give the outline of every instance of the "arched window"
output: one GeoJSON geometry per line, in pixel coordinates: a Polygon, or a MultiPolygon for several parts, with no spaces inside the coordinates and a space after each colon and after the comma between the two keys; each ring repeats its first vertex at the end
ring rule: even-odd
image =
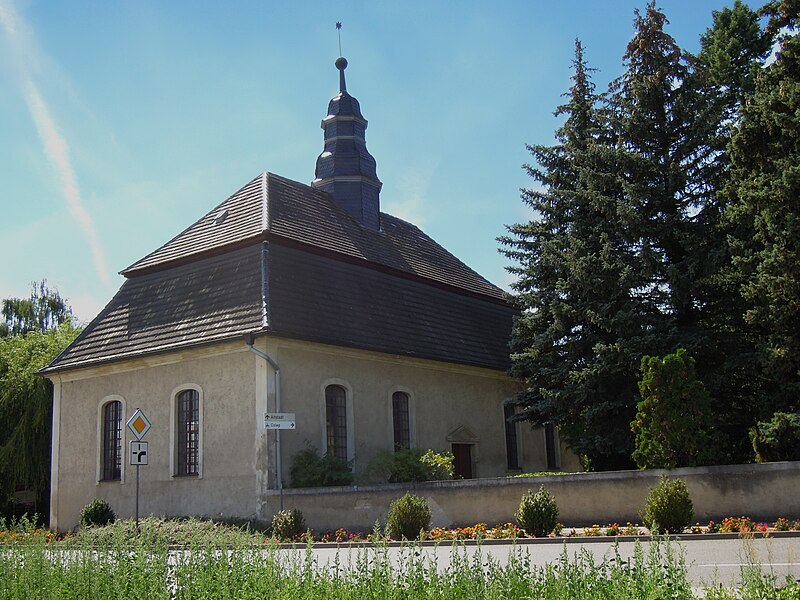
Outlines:
{"type": "Polygon", "coordinates": [[[410,448],[411,444],[410,415],[409,396],[406,392],[397,391],[392,394],[392,413],[394,440],[394,450],[396,451],[410,448]]]}
{"type": "Polygon", "coordinates": [[[102,481],[121,481],[122,439],[122,401],[114,400],[104,404],[102,410],[102,481]]]}
{"type": "Polygon", "coordinates": [[[200,457],[200,399],[199,392],[194,389],[186,389],[178,393],[176,397],[175,418],[175,474],[180,476],[193,475],[199,475],[200,457]]]}
{"type": "Polygon", "coordinates": [[[326,413],[326,428],[327,452],[332,455],[345,461],[348,461],[347,427],[347,410],[346,391],[341,385],[328,385],[325,389],[326,413]]]}

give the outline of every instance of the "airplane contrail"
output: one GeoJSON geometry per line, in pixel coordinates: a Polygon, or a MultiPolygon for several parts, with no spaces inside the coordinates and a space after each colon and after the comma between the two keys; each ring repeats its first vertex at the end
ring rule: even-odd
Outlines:
{"type": "Polygon", "coordinates": [[[92,218],[83,205],[76,175],[70,160],[68,143],[60,131],[35,83],[28,74],[26,66],[22,57],[30,54],[25,46],[33,45],[31,41],[26,41],[22,36],[22,22],[10,0],[0,0],[0,22],[5,30],[14,50],[21,79],[21,85],[23,96],[34,123],[48,160],[56,172],[62,192],[71,215],[78,225],[90,249],[96,271],[102,282],[107,285],[110,281],[106,258],[98,238],[92,218]]]}

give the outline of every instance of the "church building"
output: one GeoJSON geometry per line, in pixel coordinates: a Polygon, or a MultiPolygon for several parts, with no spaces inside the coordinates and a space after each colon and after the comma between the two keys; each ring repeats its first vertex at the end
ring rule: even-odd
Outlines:
{"type": "Polygon", "coordinates": [[[365,141],[367,122],[345,83],[346,59],[338,58],[339,92],[330,102],[322,126],[325,142],[310,186],[264,171],[175,237],[121,272],[126,279],[116,295],[71,345],[40,373],[54,383],[51,498],[51,527],[64,531],[77,526],[81,509],[95,497],[106,499],[121,518],[134,515],[137,468],[140,477],[141,513],[165,516],[220,516],[267,520],[277,511],[274,489],[288,486],[291,458],[309,445],[351,462],[357,477],[379,452],[411,447],[454,452],[457,475],[466,478],[503,476],[512,473],[559,469],[562,458],[557,433],[507,421],[520,384],[508,377],[510,335],[515,311],[503,293],[412,224],[380,211],[381,182],[365,141]],[[138,436],[125,424],[138,408],[148,419],[146,466],[133,467],[130,445],[138,436]],[[275,414],[293,413],[295,429],[273,430],[275,414]]]}

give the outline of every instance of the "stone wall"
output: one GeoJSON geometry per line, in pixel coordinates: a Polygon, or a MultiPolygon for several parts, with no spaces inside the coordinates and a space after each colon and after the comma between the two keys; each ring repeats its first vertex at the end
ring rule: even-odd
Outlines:
{"type": "MultiPolygon", "coordinates": [[[[697,521],[718,520],[726,516],[746,515],[759,520],[773,520],[779,516],[800,518],[800,462],[777,463],[676,469],[671,471],[658,470],[568,474],[556,476],[481,479],[413,484],[284,490],[283,501],[284,509],[297,508],[303,512],[308,526],[318,531],[342,527],[358,531],[370,530],[376,521],[385,522],[389,504],[408,490],[427,499],[433,514],[433,526],[463,526],[483,522],[490,524],[512,521],[523,493],[543,485],[556,496],[560,512],[559,520],[567,526],[635,522],[641,522],[639,514],[650,488],[656,485],[662,474],[684,479],[690,489],[697,521]]],[[[280,498],[277,492],[271,492],[270,505],[275,513],[279,509],[280,498]]]]}

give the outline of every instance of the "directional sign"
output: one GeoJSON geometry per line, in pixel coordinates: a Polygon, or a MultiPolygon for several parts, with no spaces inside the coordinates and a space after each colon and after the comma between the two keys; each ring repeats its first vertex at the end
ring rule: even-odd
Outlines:
{"type": "Polygon", "coordinates": [[[143,412],[138,407],[134,413],[127,422],[127,426],[134,436],[137,441],[141,441],[144,436],[149,430],[151,428],[151,424],[143,412]]]}
{"type": "Polygon", "coordinates": [[[296,429],[295,413],[265,413],[265,429],[296,429]]]}
{"type": "Polygon", "coordinates": [[[138,442],[130,441],[130,464],[136,466],[144,466],[148,465],[148,442],[138,442]]]}

